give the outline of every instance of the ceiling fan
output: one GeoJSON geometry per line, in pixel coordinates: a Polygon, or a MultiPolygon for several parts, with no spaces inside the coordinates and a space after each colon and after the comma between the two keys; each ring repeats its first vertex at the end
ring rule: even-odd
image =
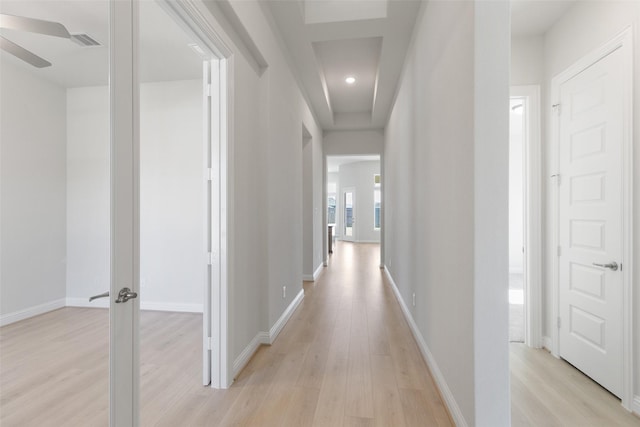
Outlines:
{"type": "MultiPolygon", "coordinates": [[[[70,39],[72,37],[64,25],[56,22],[42,20],[0,13],[0,28],[36,33],[45,35],[70,39]]],[[[52,65],[51,63],[28,50],[11,41],[3,36],[0,36],[0,49],[9,53],[38,68],[44,68],[52,65]]]]}

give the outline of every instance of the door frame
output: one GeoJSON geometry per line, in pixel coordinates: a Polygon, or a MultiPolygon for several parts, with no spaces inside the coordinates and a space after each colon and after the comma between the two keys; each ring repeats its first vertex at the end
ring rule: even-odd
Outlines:
{"type": "Polygon", "coordinates": [[[356,188],[351,186],[352,187],[342,187],[342,198],[341,202],[342,206],[342,210],[341,214],[342,218],[342,240],[346,241],[355,242],[357,241],[356,236],[356,225],[353,219],[357,210],[356,205],[356,188]],[[351,239],[347,239],[346,232],[346,207],[345,196],[347,192],[351,192],[353,194],[352,205],[352,232],[351,239]]]}
{"type": "Polygon", "coordinates": [[[523,207],[524,217],[523,221],[525,254],[524,255],[524,341],[527,346],[535,348],[542,348],[542,294],[541,287],[542,265],[542,247],[541,238],[542,234],[541,211],[541,156],[540,133],[540,86],[535,85],[527,86],[511,86],[510,91],[510,98],[521,98],[525,105],[524,129],[523,136],[523,207]]]}
{"type": "MultiPolygon", "coordinates": [[[[633,70],[632,29],[630,26],[609,41],[580,59],[564,71],[553,78],[551,94],[552,102],[551,125],[550,174],[548,182],[551,218],[550,231],[551,235],[549,251],[552,273],[551,289],[552,315],[559,320],[559,263],[557,252],[559,245],[559,147],[560,137],[559,102],[561,85],[613,52],[620,49],[625,63],[622,80],[624,101],[623,112],[622,175],[623,186],[622,193],[622,241],[623,245],[622,268],[623,279],[622,336],[622,375],[623,381],[621,397],[622,406],[627,410],[632,411],[634,374],[633,353],[634,346],[633,337],[633,292],[632,288],[633,278],[633,93],[633,70]]],[[[559,334],[557,322],[551,321],[551,352],[555,357],[559,357],[559,334]]]]}
{"type": "Polygon", "coordinates": [[[209,72],[209,81],[204,83],[203,89],[208,93],[209,102],[204,101],[205,113],[209,115],[209,126],[205,129],[204,148],[207,154],[204,166],[206,178],[210,183],[208,189],[210,224],[207,218],[207,227],[210,232],[207,240],[208,272],[210,287],[206,286],[204,291],[205,307],[203,315],[203,360],[210,359],[211,388],[229,388],[233,381],[229,312],[230,296],[228,284],[232,281],[233,269],[233,258],[229,243],[233,241],[233,205],[231,197],[233,193],[233,70],[235,46],[216,19],[202,2],[186,0],[157,0],[163,8],[190,35],[211,58],[204,66],[209,72]]]}

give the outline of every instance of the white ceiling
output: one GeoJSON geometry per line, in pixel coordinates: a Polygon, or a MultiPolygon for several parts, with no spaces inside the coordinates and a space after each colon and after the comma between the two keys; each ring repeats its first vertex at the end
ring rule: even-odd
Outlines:
{"type": "MultiPolygon", "coordinates": [[[[63,23],[70,33],[86,33],[103,45],[98,47],[82,47],[67,39],[4,29],[0,30],[1,34],[12,41],[53,63],[51,67],[38,69],[3,51],[0,54],[0,60],[9,61],[26,70],[64,87],[74,87],[106,85],[108,81],[108,51],[109,35],[108,20],[109,2],[104,0],[85,1],[81,0],[64,1],[41,0],[37,1],[23,0],[1,0],[0,5],[0,12],[9,14],[58,22],[63,23]]],[[[160,7],[155,1],[140,1],[140,74],[142,82],[197,79],[202,77],[202,59],[187,45],[192,42],[186,34],[160,7]]]]}
{"type": "MultiPolygon", "coordinates": [[[[273,17],[289,51],[295,69],[323,129],[328,130],[384,128],[399,79],[421,0],[272,0],[267,7],[273,17]],[[343,79],[352,74],[357,80],[354,85],[347,85],[343,79]]],[[[0,53],[0,61],[10,61],[64,87],[103,85],[108,81],[108,0],[35,0],[1,0],[0,12],[60,22],[72,33],[86,33],[102,43],[102,47],[82,48],[69,40],[3,29],[1,34],[53,63],[51,67],[39,70],[4,52],[0,53]]],[[[187,46],[192,41],[154,1],[141,1],[141,81],[162,81],[201,78],[201,59],[187,46]]],[[[575,0],[512,0],[512,34],[522,36],[544,34],[571,5],[575,4],[575,0]]]]}
{"type": "MultiPolygon", "coordinates": [[[[421,0],[273,0],[267,3],[289,52],[300,80],[323,129],[330,130],[384,128],[399,79],[421,0]],[[352,87],[343,81],[347,75],[353,75],[358,80],[352,87]]],[[[527,36],[544,34],[576,0],[512,0],[512,35],[527,36]]]]}
{"type": "Polygon", "coordinates": [[[311,24],[360,20],[386,18],[387,16],[387,0],[369,0],[365,2],[359,1],[329,0],[304,0],[302,4],[306,24],[311,24]]]}
{"type": "Polygon", "coordinates": [[[576,3],[576,0],[511,0],[511,15],[512,35],[517,36],[530,36],[541,35],[547,32],[553,25],[570,7],[576,3]]]}
{"type": "Polygon", "coordinates": [[[339,171],[339,167],[345,164],[349,164],[358,162],[369,161],[380,161],[380,155],[364,155],[362,156],[327,156],[327,171],[330,173],[335,173],[339,171]]]}
{"type": "Polygon", "coordinates": [[[357,113],[362,112],[371,113],[376,82],[376,71],[378,67],[382,40],[381,36],[356,39],[312,42],[315,54],[324,76],[334,114],[347,113],[357,113]],[[345,82],[347,75],[356,78],[356,82],[350,85],[345,82]]]}
{"type": "Polygon", "coordinates": [[[384,128],[402,68],[421,0],[413,0],[287,0],[268,2],[268,6],[292,58],[301,82],[323,129],[327,130],[384,128]],[[356,77],[356,83],[350,87],[343,80],[349,75],[356,77]]]}

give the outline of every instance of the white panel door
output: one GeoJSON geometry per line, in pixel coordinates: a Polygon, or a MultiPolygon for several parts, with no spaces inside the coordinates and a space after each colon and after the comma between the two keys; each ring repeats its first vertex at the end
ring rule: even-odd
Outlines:
{"type": "Polygon", "coordinates": [[[355,220],[356,222],[355,213],[356,212],[355,205],[355,188],[345,188],[343,191],[342,203],[343,209],[343,240],[352,242],[355,241],[356,227],[355,220]]]}
{"type": "Polygon", "coordinates": [[[559,153],[560,182],[559,193],[559,314],[559,355],[565,359],[613,393],[620,396],[622,389],[622,314],[623,278],[619,265],[623,257],[622,228],[622,167],[623,113],[622,78],[623,62],[622,51],[618,49],[567,81],[560,86],[559,153]]]}

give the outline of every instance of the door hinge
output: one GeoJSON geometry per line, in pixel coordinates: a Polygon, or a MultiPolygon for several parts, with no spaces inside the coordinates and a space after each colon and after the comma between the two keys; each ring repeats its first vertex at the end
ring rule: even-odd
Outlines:
{"type": "Polygon", "coordinates": [[[551,175],[551,178],[556,178],[556,183],[559,187],[560,186],[561,180],[561,175],[559,174],[558,174],[551,175]]]}
{"type": "Polygon", "coordinates": [[[212,95],[212,86],[211,84],[207,84],[206,89],[206,93],[207,97],[211,97],[212,95]]]}
{"type": "Polygon", "coordinates": [[[213,181],[213,169],[211,168],[207,168],[206,176],[208,181],[213,181]]]}
{"type": "Polygon", "coordinates": [[[561,319],[559,316],[557,319],[557,328],[560,329],[561,327],[561,319]]]}
{"type": "Polygon", "coordinates": [[[557,256],[560,257],[562,253],[562,249],[561,246],[558,246],[557,249],[557,256]]]}
{"type": "Polygon", "coordinates": [[[208,337],[206,341],[207,350],[213,350],[213,342],[212,337],[208,337]]]}
{"type": "Polygon", "coordinates": [[[561,104],[559,103],[555,103],[557,104],[553,104],[552,107],[553,111],[558,115],[560,115],[561,108],[561,104]]]}
{"type": "Polygon", "coordinates": [[[213,252],[209,252],[208,254],[208,258],[207,263],[208,265],[212,265],[214,264],[214,260],[215,256],[213,252]]]}

